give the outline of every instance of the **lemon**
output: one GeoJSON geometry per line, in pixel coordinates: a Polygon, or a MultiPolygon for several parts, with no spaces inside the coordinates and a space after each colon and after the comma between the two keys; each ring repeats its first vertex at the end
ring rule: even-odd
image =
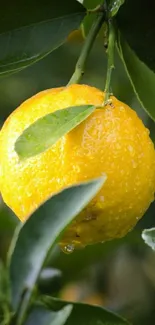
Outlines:
{"type": "Polygon", "coordinates": [[[148,208],[154,198],[155,182],[155,153],[154,146],[149,136],[149,132],[135,112],[125,104],[112,97],[112,104],[103,108],[104,93],[96,88],[85,85],[79,85],[75,84],[67,87],[46,90],[39,93],[26,101],[9,116],[2,128],[0,136],[0,187],[3,198],[6,203],[22,221],[26,220],[41,203],[54,193],[68,186],[100,176],[106,175],[107,179],[102,189],[66,230],[60,244],[67,252],[71,251],[75,248],[124,236],[128,231],[132,229],[148,208]],[[84,105],[91,104],[99,106],[87,119],[70,132],[64,136],[46,151],[36,156],[20,162],[14,148],[17,139],[25,129],[39,118],[51,112],[72,106],[84,105]]]}

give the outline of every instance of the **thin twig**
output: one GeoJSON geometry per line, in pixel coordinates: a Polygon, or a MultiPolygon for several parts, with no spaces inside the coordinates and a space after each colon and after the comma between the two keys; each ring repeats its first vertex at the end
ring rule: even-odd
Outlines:
{"type": "Polygon", "coordinates": [[[114,69],[114,61],[115,43],[115,30],[112,19],[109,19],[108,24],[108,53],[108,57],[107,72],[106,79],[105,90],[105,94],[104,105],[107,105],[109,102],[110,94],[111,96],[110,89],[111,77],[113,69],[114,69]]]}
{"type": "Polygon", "coordinates": [[[99,13],[106,11],[105,10],[104,6],[105,5],[101,4],[92,9],[88,9],[87,13],[88,11],[88,14],[99,13]]]}
{"type": "Polygon", "coordinates": [[[90,30],[88,35],[86,39],[83,47],[79,58],[76,65],[75,70],[75,71],[68,84],[69,85],[74,84],[79,82],[84,73],[84,72],[86,61],[93,45],[97,35],[105,19],[105,13],[103,12],[98,14],[96,19],[90,30]]]}

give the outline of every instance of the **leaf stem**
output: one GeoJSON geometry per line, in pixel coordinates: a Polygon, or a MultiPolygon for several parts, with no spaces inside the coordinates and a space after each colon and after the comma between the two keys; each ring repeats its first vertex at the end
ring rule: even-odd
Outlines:
{"type": "Polygon", "coordinates": [[[114,69],[114,61],[115,43],[116,37],[115,33],[115,29],[112,18],[111,20],[110,18],[108,21],[108,56],[107,72],[106,79],[105,90],[105,94],[104,105],[106,105],[109,103],[109,99],[111,94],[110,89],[111,78],[113,69],[114,69]]]}
{"type": "Polygon", "coordinates": [[[94,8],[92,9],[88,9],[87,13],[88,11],[88,14],[90,14],[102,12],[106,9],[105,8],[104,4],[100,5],[102,4],[98,5],[94,8]]]}
{"type": "Polygon", "coordinates": [[[84,72],[86,61],[93,45],[97,35],[105,19],[105,12],[101,12],[103,13],[98,13],[98,14],[94,23],[92,26],[86,39],[83,47],[79,58],[76,65],[74,74],[72,76],[68,84],[69,85],[74,84],[79,82],[81,78],[84,74],[84,72]]]}
{"type": "Polygon", "coordinates": [[[32,296],[32,292],[25,288],[25,289],[22,294],[18,307],[18,308],[11,321],[12,322],[8,324],[11,325],[23,325],[25,321],[27,315],[27,311],[29,307],[30,303],[30,300],[32,296]]]}

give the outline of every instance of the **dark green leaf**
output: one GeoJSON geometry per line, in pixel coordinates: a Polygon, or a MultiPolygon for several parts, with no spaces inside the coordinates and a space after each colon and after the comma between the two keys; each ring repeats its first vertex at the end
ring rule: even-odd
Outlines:
{"type": "Polygon", "coordinates": [[[64,325],[70,314],[72,310],[72,305],[69,305],[68,303],[68,305],[58,311],[51,311],[41,306],[34,308],[30,314],[28,318],[25,323],[25,325],[64,325]]]}
{"type": "Polygon", "coordinates": [[[142,233],[142,237],[145,243],[154,250],[155,250],[155,228],[151,228],[149,229],[145,229],[142,233]]]}
{"type": "Polygon", "coordinates": [[[60,139],[64,135],[70,131],[74,128],[84,120],[94,111],[96,107],[91,105],[85,105],[81,106],[76,106],[62,109],[49,114],[39,119],[27,128],[17,140],[15,144],[15,149],[20,159],[27,158],[34,156],[44,151],[50,147],[60,139]]]}
{"type": "MultiPolygon", "coordinates": [[[[129,325],[129,323],[125,320],[113,313],[101,307],[97,306],[91,306],[86,304],[78,303],[72,303],[73,307],[72,311],[65,324],[66,325],[118,325],[129,325]]],[[[59,300],[54,298],[49,297],[46,297],[42,298],[42,301],[46,306],[52,310],[58,310],[63,307],[67,305],[67,302],[59,300]]]]}
{"type": "Polygon", "coordinates": [[[1,4],[0,38],[0,74],[6,74],[21,70],[23,68],[39,60],[61,45],[65,40],[70,32],[78,28],[85,14],[85,9],[80,3],[75,0],[40,1],[34,0],[22,0],[12,1],[10,0],[1,4]]]}
{"type": "Polygon", "coordinates": [[[122,33],[119,33],[118,38],[118,46],[120,54],[126,69],[128,75],[135,92],[142,106],[148,114],[154,121],[155,119],[155,75],[153,71],[152,71],[141,61],[139,59],[133,51],[126,42],[121,34],[122,33]]]}
{"type": "Polygon", "coordinates": [[[155,48],[154,44],[155,38],[155,21],[154,17],[155,9],[155,1],[153,0],[146,1],[138,0],[125,0],[124,4],[120,9],[117,15],[117,22],[120,30],[131,48],[136,53],[140,60],[144,62],[149,67],[155,72],[155,48]]]}
{"type": "MultiPolygon", "coordinates": [[[[95,195],[103,185],[105,179],[101,178],[90,182],[80,184],[64,190],[51,198],[36,211],[33,214],[25,223],[19,232],[15,247],[12,253],[12,257],[10,263],[10,274],[12,301],[13,308],[16,310],[20,301],[21,297],[26,290],[30,292],[30,294],[40,274],[42,268],[49,253],[59,239],[62,232],[65,228],[75,217],[88,203],[95,195]]],[[[28,292],[26,295],[26,300],[27,298],[28,292]]]]}

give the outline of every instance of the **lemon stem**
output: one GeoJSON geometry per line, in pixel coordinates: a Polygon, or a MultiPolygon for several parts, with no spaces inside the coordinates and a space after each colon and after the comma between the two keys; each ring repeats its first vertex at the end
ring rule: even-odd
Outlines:
{"type": "Polygon", "coordinates": [[[116,38],[114,25],[112,19],[109,19],[108,22],[108,57],[107,72],[106,79],[105,90],[105,94],[104,105],[106,105],[109,103],[110,95],[111,95],[110,88],[112,72],[114,68],[114,60],[115,46],[115,42],[116,38]]]}
{"type": "Polygon", "coordinates": [[[86,61],[93,45],[97,35],[105,19],[105,13],[104,11],[100,13],[99,12],[94,23],[92,26],[86,39],[80,55],[75,68],[75,71],[70,80],[68,84],[69,85],[74,84],[79,82],[81,78],[84,74],[84,72],[86,61]]]}

